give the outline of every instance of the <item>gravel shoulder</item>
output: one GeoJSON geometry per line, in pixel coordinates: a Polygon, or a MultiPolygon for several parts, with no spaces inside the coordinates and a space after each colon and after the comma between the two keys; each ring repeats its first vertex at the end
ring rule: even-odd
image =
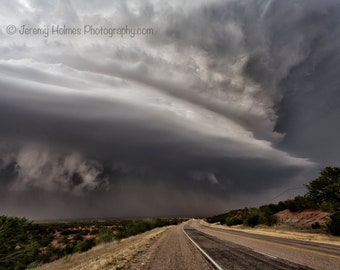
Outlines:
{"type": "Polygon", "coordinates": [[[153,245],[146,254],[141,254],[138,265],[134,264],[130,264],[126,269],[158,270],[162,269],[173,270],[210,270],[214,269],[207,261],[202,254],[198,251],[184,234],[182,230],[184,225],[179,225],[173,227],[161,236],[153,245]]]}

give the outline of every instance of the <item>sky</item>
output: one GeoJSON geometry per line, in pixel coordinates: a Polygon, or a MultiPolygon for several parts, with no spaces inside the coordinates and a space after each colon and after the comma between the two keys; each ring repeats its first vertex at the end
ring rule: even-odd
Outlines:
{"type": "MultiPolygon", "coordinates": [[[[106,217],[181,216],[203,216],[217,214],[236,208],[264,204],[285,190],[300,187],[316,178],[323,166],[339,166],[340,160],[340,105],[340,2],[336,0],[216,0],[210,1],[100,0],[7,0],[0,3],[0,214],[23,216],[34,219],[106,217]]],[[[303,187],[296,192],[304,193],[303,187]]]]}

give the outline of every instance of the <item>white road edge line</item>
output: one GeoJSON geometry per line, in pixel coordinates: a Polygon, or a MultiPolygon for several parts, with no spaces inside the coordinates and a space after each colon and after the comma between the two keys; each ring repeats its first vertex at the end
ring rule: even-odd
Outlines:
{"type": "Polygon", "coordinates": [[[182,229],[183,233],[187,236],[189,240],[193,243],[195,247],[199,249],[199,250],[213,265],[219,270],[225,270],[217,264],[201,247],[196,243],[194,241],[185,231],[183,227],[182,229]]]}
{"type": "Polygon", "coordinates": [[[252,250],[255,252],[266,256],[274,259],[279,259],[277,257],[270,255],[266,253],[255,250],[252,250]]]}

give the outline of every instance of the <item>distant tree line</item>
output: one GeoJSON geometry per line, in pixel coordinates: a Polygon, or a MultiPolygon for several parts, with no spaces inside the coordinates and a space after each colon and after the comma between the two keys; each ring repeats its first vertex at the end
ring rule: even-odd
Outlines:
{"type": "MultiPolygon", "coordinates": [[[[207,222],[214,223],[218,222],[228,226],[232,226],[241,224],[252,227],[261,224],[271,226],[277,223],[278,219],[275,214],[281,211],[288,209],[293,212],[302,211],[308,209],[317,209],[329,212],[331,213],[330,220],[328,227],[329,232],[334,235],[340,235],[340,168],[336,167],[326,167],[321,172],[319,177],[306,185],[307,193],[302,196],[297,196],[293,199],[282,201],[276,204],[272,204],[264,205],[258,208],[247,208],[236,210],[232,210],[227,213],[207,218],[207,222]]],[[[320,228],[320,224],[316,223],[311,225],[314,230],[320,228]]]]}

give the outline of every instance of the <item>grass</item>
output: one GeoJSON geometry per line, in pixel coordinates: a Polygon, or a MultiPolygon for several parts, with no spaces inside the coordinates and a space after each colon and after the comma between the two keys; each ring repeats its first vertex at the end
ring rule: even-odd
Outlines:
{"type": "Polygon", "coordinates": [[[125,269],[130,262],[133,262],[138,255],[146,251],[147,248],[150,247],[151,243],[157,240],[163,232],[169,229],[169,227],[163,227],[161,228],[157,228],[147,232],[118,241],[99,245],[86,252],[74,254],[67,258],[63,258],[48,264],[43,265],[36,269],[41,270],[62,270],[66,269],[77,270],[86,270],[125,269]]]}

